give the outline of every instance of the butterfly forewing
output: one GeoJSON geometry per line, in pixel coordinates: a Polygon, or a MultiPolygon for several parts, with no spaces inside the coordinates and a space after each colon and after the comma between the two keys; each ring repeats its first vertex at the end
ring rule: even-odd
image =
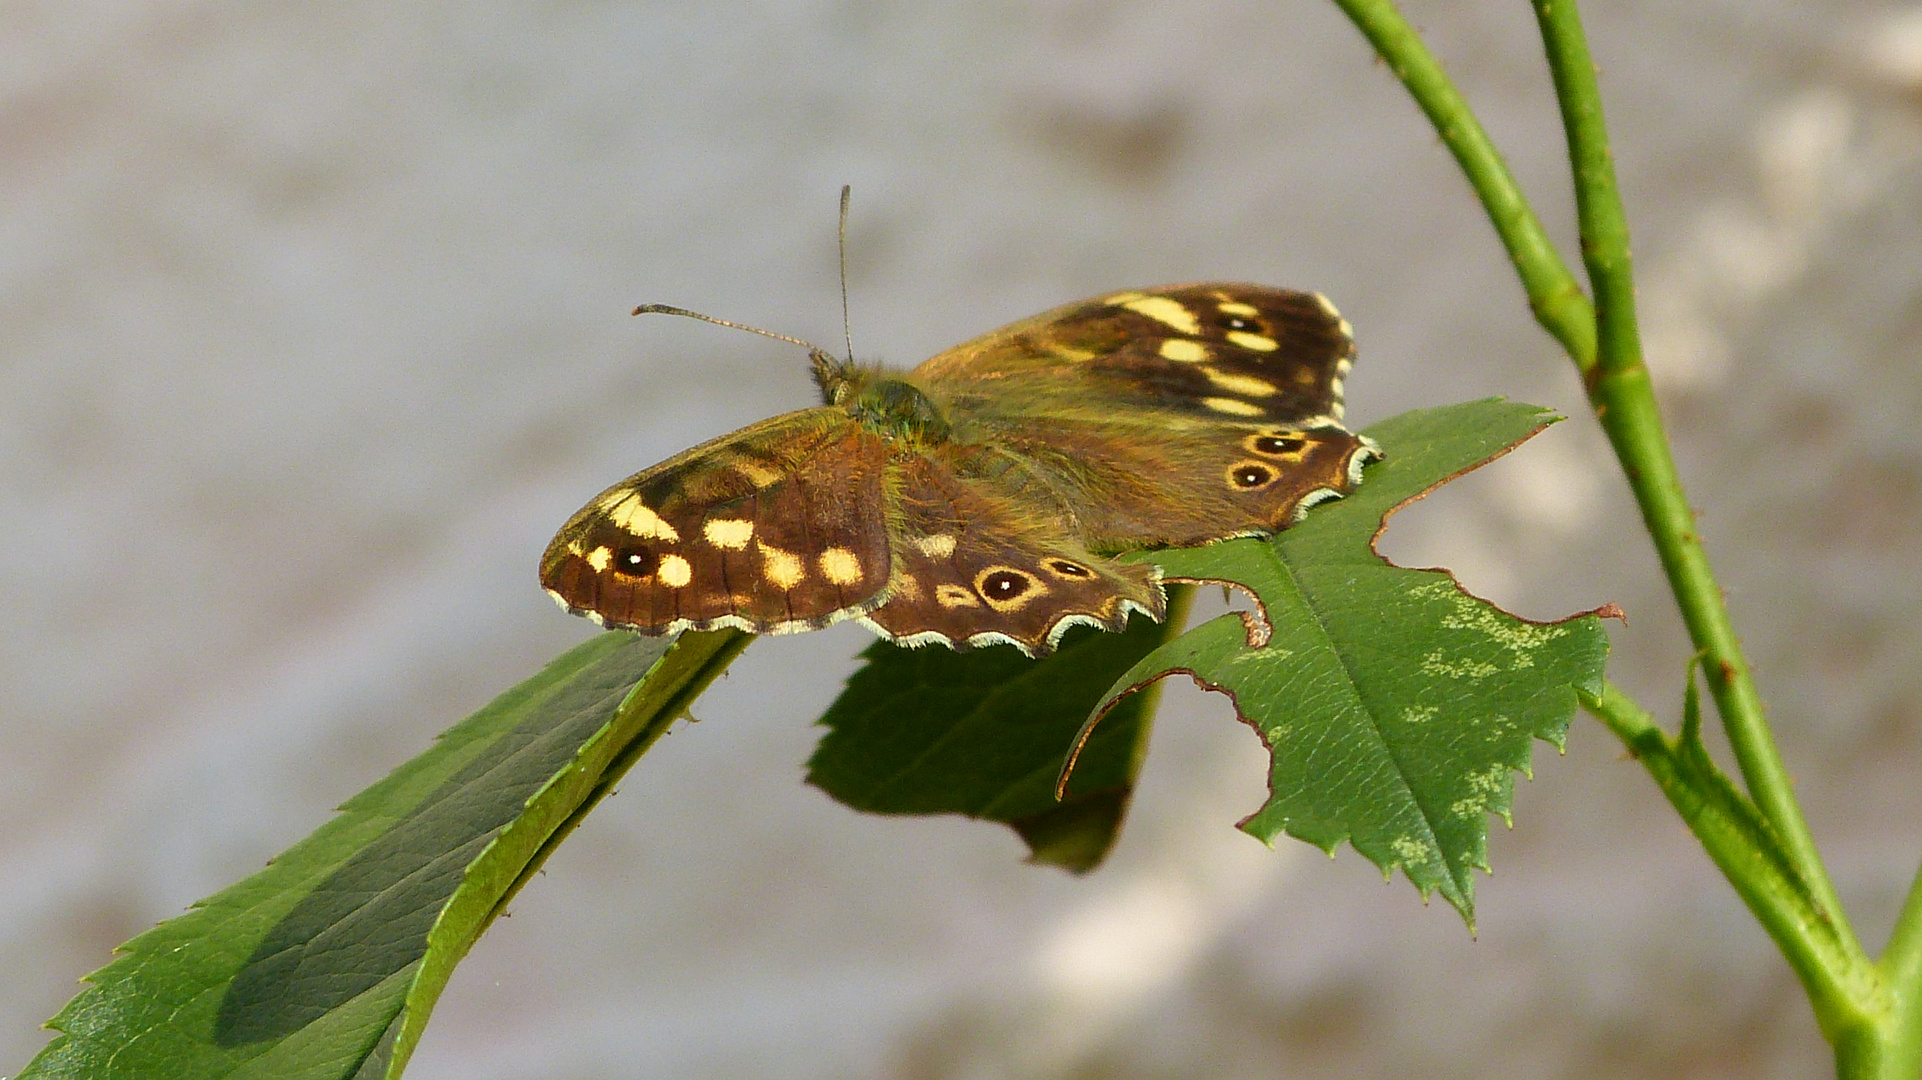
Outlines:
{"type": "Polygon", "coordinates": [[[1343,384],[1354,354],[1349,327],[1327,300],[1317,294],[1242,284],[1198,284],[1122,292],[1057,309],[950,350],[916,369],[961,432],[1024,465],[1009,474],[1053,473],[1053,487],[1072,486],[1080,533],[1097,551],[1186,545],[1285,528],[1315,501],[1353,489],[1362,463],[1379,451],[1341,426],[1343,384]]]}
{"type": "Polygon", "coordinates": [[[613,486],[574,516],[552,542],[542,562],[542,583],[563,605],[610,625],[657,633],[725,626],[776,633],[815,628],[868,611],[882,599],[890,566],[882,482],[888,446],[838,410],[815,409],[780,417],[698,448],[613,486]]]}
{"type": "Polygon", "coordinates": [[[962,411],[985,416],[1055,415],[1063,405],[1094,405],[1104,409],[1150,410],[1164,421],[1182,417],[1207,420],[1341,421],[1345,379],[1355,354],[1348,324],[1320,294],[1233,283],[1184,285],[1123,292],[1058,308],[978,338],[930,359],[914,371],[962,411]]]}

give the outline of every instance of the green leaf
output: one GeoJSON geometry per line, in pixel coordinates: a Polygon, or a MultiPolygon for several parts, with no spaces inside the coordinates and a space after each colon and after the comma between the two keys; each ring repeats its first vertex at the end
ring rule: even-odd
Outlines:
{"type": "Polygon", "coordinates": [[[60,1032],[17,1080],[251,1077],[275,1080],[398,1077],[452,969],[546,855],[750,639],[730,631],[662,639],[610,633],[590,639],[439,737],[435,746],[346,803],[337,817],[254,875],[128,943],[49,1024],[60,1032]]]}
{"type": "Polygon", "coordinates": [[[1160,625],[1138,615],[1121,635],[1083,627],[1069,632],[1057,652],[1035,661],[1004,645],[959,652],[945,648],[906,649],[879,642],[863,653],[865,663],[819,722],[829,729],[810,761],[808,780],[851,808],[883,814],[961,814],[1008,824],[1024,838],[1034,861],[1083,873],[1099,863],[1112,845],[1140,767],[1153,717],[1153,698],[1131,699],[1115,710],[1085,750],[1066,797],[1058,802],[1053,791],[1066,754],[1088,712],[1120,675],[1177,631],[1186,613],[1189,589],[1171,589],[1169,617],[1160,625]]]}
{"type": "Polygon", "coordinates": [[[1240,826],[1268,843],[1283,831],[1332,852],[1344,839],[1388,874],[1399,866],[1425,897],[1436,889],[1472,924],[1474,867],[1486,870],[1487,812],[1509,815],[1513,770],[1528,771],[1531,737],[1560,744],[1577,704],[1576,690],[1599,692],[1608,642],[1593,613],[1550,624],[1528,623],[1466,593],[1446,571],[1396,568],[1372,548],[1387,515],[1442,483],[1505,452],[1557,418],[1536,406],[1489,400],[1403,414],[1367,430],[1387,451],[1352,495],[1311,511],[1301,523],[1266,540],[1241,539],[1199,548],[1143,553],[1173,578],[1239,584],[1259,599],[1271,637],[1257,647],[1241,616],[1224,615],[1154,650],[1116,683],[1101,707],[1173,672],[1188,673],[1206,688],[1226,692],[1271,750],[1270,800],[1240,826]]]}

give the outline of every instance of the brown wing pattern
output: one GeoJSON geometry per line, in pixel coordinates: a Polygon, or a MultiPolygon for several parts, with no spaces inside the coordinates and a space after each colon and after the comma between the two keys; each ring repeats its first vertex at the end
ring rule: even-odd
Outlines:
{"type": "Polygon", "coordinates": [[[993,453],[1015,461],[1029,474],[1064,478],[1075,485],[1076,495],[1062,511],[1073,516],[1077,532],[1095,551],[1112,552],[1149,547],[1190,546],[1235,536],[1269,534],[1291,525],[1314,503],[1350,492],[1360,480],[1361,467],[1380,452],[1372,442],[1333,424],[1311,427],[1282,424],[1212,424],[1202,430],[1170,430],[1134,426],[1121,419],[1099,422],[1070,419],[1009,431],[993,453]]]}
{"type": "Polygon", "coordinates": [[[1327,300],[1317,294],[1242,284],[1196,284],[1123,292],[1047,312],[934,357],[914,372],[947,409],[960,437],[991,449],[1003,482],[1071,490],[1062,504],[1089,545],[1099,551],[1195,543],[1283,529],[1316,501],[1348,492],[1378,448],[1341,426],[1343,383],[1355,355],[1349,327],[1327,300]]]}
{"type": "Polygon", "coordinates": [[[761,633],[794,633],[865,613],[882,601],[891,562],[882,492],[888,445],[837,410],[815,409],[779,417],[696,448],[610,488],[569,520],[542,559],[542,584],[564,607],[608,625],[655,634],[730,626],[761,633]]]}
{"type": "Polygon", "coordinates": [[[922,364],[914,373],[958,419],[1069,415],[1091,404],[1110,415],[1116,410],[1153,410],[1165,423],[1179,419],[1340,423],[1345,380],[1355,355],[1350,328],[1330,302],[1318,294],[1235,283],[1207,283],[1128,291],[1055,309],[951,349],[922,364]]]}
{"type": "Polygon", "coordinates": [[[1284,529],[1314,502],[1350,491],[1377,447],[1342,428],[1343,383],[1355,355],[1348,325],[1320,295],[1241,284],[1193,284],[1117,293],[1042,313],[938,355],[906,377],[829,364],[822,389],[838,405],[781,416],[693,449],[609,489],[568,521],[542,558],[542,583],[565,607],[606,624],[655,634],[728,626],[771,634],[811,629],[853,616],[901,645],[1010,643],[1030,655],[1048,653],[1073,624],[1122,630],[1132,610],[1163,618],[1166,599],[1152,565],[1118,563],[1107,556],[1145,547],[1193,544],[1284,529]]]}
{"type": "Polygon", "coordinates": [[[957,646],[1009,643],[1031,656],[1050,653],[1070,626],[1090,623],[1116,632],[1124,628],[1130,611],[1139,610],[1158,620],[1165,614],[1165,599],[1155,567],[1120,563],[1092,555],[1072,533],[1025,514],[991,486],[961,479],[942,455],[901,454],[893,461],[891,483],[897,492],[892,532],[893,572],[887,601],[861,621],[899,644],[915,646],[937,642],[957,646]]]}

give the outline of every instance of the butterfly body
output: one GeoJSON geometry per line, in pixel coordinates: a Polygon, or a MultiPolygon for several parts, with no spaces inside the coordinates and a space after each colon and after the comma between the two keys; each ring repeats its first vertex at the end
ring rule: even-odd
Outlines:
{"type": "Polygon", "coordinates": [[[1048,652],[1073,624],[1121,630],[1132,610],[1161,618],[1166,605],[1155,567],[1112,559],[1124,551],[1270,533],[1289,524],[1312,503],[1350,490],[1376,448],[1340,426],[1342,382],[1353,356],[1346,323],[1317,295],[1249,285],[1202,284],[1120,293],[1045,312],[938,355],[906,374],[812,355],[824,405],[772,418],[680,454],[605,491],[564,524],[542,560],[542,583],[564,607],[606,624],[653,634],[728,626],[764,633],[795,632],[855,617],[898,644],[1012,644],[1031,655],[1048,652]]]}

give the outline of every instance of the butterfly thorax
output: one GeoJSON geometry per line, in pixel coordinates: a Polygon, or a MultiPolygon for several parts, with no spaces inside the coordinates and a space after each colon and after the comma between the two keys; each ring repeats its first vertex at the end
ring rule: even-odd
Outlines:
{"type": "Polygon", "coordinates": [[[923,390],[895,373],[876,367],[865,367],[817,354],[814,359],[814,375],[827,405],[843,409],[867,429],[884,438],[924,443],[946,441],[952,434],[949,422],[939,407],[923,390]]]}

